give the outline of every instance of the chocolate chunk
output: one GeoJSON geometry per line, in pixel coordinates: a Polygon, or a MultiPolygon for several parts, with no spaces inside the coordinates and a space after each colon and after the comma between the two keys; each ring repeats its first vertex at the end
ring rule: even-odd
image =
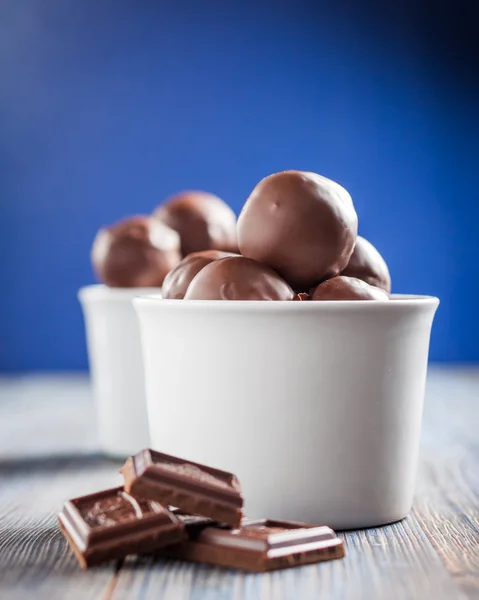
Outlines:
{"type": "Polygon", "coordinates": [[[327,278],[338,275],[347,265],[353,250],[357,234],[357,216],[349,193],[337,183],[315,173],[296,171],[286,171],[270,175],[258,183],[247,200],[238,219],[237,227],[238,241],[241,254],[270,266],[276,271],[297,291],[305,291],[327,278]]]}
{"type": "Polygon", "coordinates": [[[82,567],[86,568],[107,561],[124,557],[130,554],[150,552],[169,544],[177,543],[186,537],[184,524],[169,511],[155,501],[137,498],[125,492],[121,487],[103,491],[67,501],[58,517],[60,527],[82,567]]]}
{"type": "Polygon", "coordinates": [[[184,525],[186,533],[188,537],[193,537],[199,534],[200,530],[210,526],[220,526],[213,519],[197,515],[193,515],[180,510],[180,509],[169,507],[171,511],[180,522],[184,525]]]}
{"type": "Polygon", "coordinates": [[[162,555],[174,558],[260,572],[302,565],[344,557],[344,544],[330,528],[301,523],[269,520],[243,522],[240,529],[233,530],[217,527],[199,527],[188,532],[189,540],[168,547],[161,551],[162,555]]]}
{"type": "Polygon", "coordinates": [[[167,275],[163,283],[162,292],[163,299],[183,299],[192,280],[205,266],[216,260],[229,257],[236,256],[235,254],[216,250],[207,250],[209,251],[196,252],[188,255],[173,269],[167,275]]]}
{"type": "Polygon", "coordinates": [[[384,259],[375,247],[369,241],[358,235],[354,250],[347,267],[343,270],[342,275],[360,279],[373,286],[383,289],[389,294],[391,290],[391,279],[388,267],[384,259]]]}
{"type": "Polygon", "coordinates": [[[232,252],[237,252],[236,233],[236,216],[229,206],[217,196],[206,192],[198,191],[185,191],[170,198],[156,209],[153,215],[178,232],[181,238],[181,249],[183,256],[195,252],[212,249],[222,250],[232,252]]]}
{"type": "Polygon", "coordinates": [[[275,272],[269,267],[251,259],[238,256],[236,257],[226,258],[213,262],[201,269],[191,282],[185,295],[185,300],[294,300],[296,295],[288,284],[275,272]]]}
{"type": "Polygon", "coordinates": [[[91,253],[92,263],[98,278],[110,287],[160,287],[167,273],[178,264],[181,259],[180,250],[180,240],[177,232],[151,217],[142,217],[138,216],[123,220],[111,226],[99,230],[94,241],[91,253]]]}
{"type": "Polygon", "coordinates": [[[239,482],[233,474],[151,450],[144,450],[134,456],[129,458],[121,470],[125,481],[125,490],[137,496],[147,498],[176,507],[187,513],[204,516],[237,528],[241,522],[243,501],[239,482]]]}
{"type": "Polygon", "coordinates": [[[382,300],[382,301],[389,300],[388,294],[382,289],[372,286],[361,280],[353,277],[339,276],[328,280],[310,290],[310,297],[312,301],[343,300],[363,301],[382,300]]]}

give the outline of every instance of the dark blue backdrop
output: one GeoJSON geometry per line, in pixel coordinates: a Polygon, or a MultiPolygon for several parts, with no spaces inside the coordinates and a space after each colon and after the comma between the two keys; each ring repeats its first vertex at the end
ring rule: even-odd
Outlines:
{"type": "Polygon", "coordinates": [[[360,218],[360,231],[377,245],[389,262],[395,291],[438,295],[442,302],[434,328],[430,358],[443,361],[478,361],[479,322],[475,312],[478,290],[478,198],[479,130],[477,78],[477,35],[465,1],[445,5],[424,1],[388,3],[374,2],[182,2],[74,0],[4,0],[0,7],[0,371],[86,368],[82,318],[75,291],[93,280],[87,253],[97,228],[127,214],[148,212],[165,196],[183,188],[205,188],[225,198],[237,212],[257,181],[268,173],[289,168],[313,170],[339,181],[352,193],[360,218]]]}

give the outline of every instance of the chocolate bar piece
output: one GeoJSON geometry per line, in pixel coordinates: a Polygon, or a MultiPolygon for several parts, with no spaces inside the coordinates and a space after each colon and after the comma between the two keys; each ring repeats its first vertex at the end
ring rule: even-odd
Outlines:
{"type": "Polygon", "coordinates": [[[103,491],[67,501],[58,517],[60,527],[82,567],[86,568],[106,561],[125,557],[126,555],[153,551],[168,544],[178,543],[186,537],[184,524],[169,511],[159,504],[151,500],[136,498],[125,492],[122,487],[103,491]]]}
{"type": "Polygon", "coordinates": [[[239,482],[233,474],[147,449],[128,459],[121,471],[124,477],[126,491],[140,497],[150,498],[163,504],[177,507],[185,512],[204,516],[233,527],[238,527],[241,523],[243,500],[239,482]]]}
{"type": "Polygon", "coordinates": [[[259,572],[302,565],[344,557],[344,544],[329,527],[301,523],[269,520],[256,521],[244,522],[240,529],[234,530],[213,526],[193,527],[188,530],[189,540],[163,549],[160,554],[168,557],[259,572]]]}
{"type": "Polygon", "coordinates": [[[218,524],[210,518],[197,515],[193,515],[180,510],[175,508],[170,507],[170,510],[179,521],[184,525],[186,534],[185,539],[191,535],[196,535],[199,530],[208,526],[217,526],[218,524]]]}

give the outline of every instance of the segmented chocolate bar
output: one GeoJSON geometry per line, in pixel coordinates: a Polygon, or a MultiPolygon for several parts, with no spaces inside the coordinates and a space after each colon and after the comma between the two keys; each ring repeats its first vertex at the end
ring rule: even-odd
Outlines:
{"type": "Polygon", "coordinates": [[[238,527],[241,521],[243,501],[239,481],[234,474],[150,450],[144,450],[128,459],[121,471],[123,473],[125,490],[137,496],[156,500],[162,504],[175,506],[185,512],[211,518],[215,521],[238,527]]]}
{"type": "Polygon", "coordinates": [[[168,547],[161,551],[164,556],[259,572],[296,566],[340,558],[344,557],[344,542],[328,527],[294,522],[267,520],[245,522],[239,529],[233,530],[215,526],[192,528],[188,533],[189,539],[179,544],[168,547]]]}
{"type": "Polygon", "coordinates": [[[155,501],[135,497],[120,488],[114,488],[67,501],[58,517],[60,527],[82,567],[86,568],[109,560],[122,558],[130,554],[150,552],[166,545],[176,543],[185,538],[185,528],[183,523],[168,510],[155,501]]]}

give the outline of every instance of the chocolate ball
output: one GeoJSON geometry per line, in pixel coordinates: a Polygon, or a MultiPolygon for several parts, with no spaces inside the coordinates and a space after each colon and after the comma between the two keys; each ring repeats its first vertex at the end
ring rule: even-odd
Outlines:
{"type": "Polygon", "coordinates": [[[296,290],[304,291],[325,279],[339,274],[348,264],[357,237],[357,216],[349,193],[337,183],[315,173],[296,171],[286,171],[271,175],[259,182],[247,200],[239,217],[237,226],[238,244],[242,254],[268,265],[276,271],[296,290]]]}
{"type": "Polygon", "coordinates": [[[185,295],[185,300],[294,300],[296,295],[288,284],[274,271],[268,267],[254,260],[238,256],[215,261],[204,267],[192,280],[185,295]]]}
{"type": "Polygon", "coordinates": [[[310,290],[310,297],[312,301],[339,300],[389,300],[388,294],[383,290],[376,287],[372,286],[361,280],[353,277],[343,276],[338,276],[325,281],[316,287],[310,290]]]}
{"type": "Polygon", "coordinates": [[[196,191],[186,191],[172,197],[156,209],[152,215],[179,233],[181,240],[181,249],[183,256],[195,252],[212,249],[237,252],[236,233],[236,216],[229,206],[217,196],[206,192],[196,191]]]}
{"type": "Polygon", "coordinates": [[[178,233],[159,221],[151,217],[139,216],[125,219],[111,226],[100,229],[95,238],[91,253],[92,262],[98,278],[111,287],[154,287],[161,286],[167,273],[178,264],[181,259],[180,250],[180,239],[178,233]]]}
{"type": "Polygon", "coordinates": [[[236,256],[235,254],[216,250],[210,250],[190,254],[183,259],[174,269],[167,274],[163,283],[162,292],[163,298],[168,299],[183,299],[192,280],[203,267],[216,260],[228,257],[236,256]]]}
{"type": "Polygon", "coordinates": [[[371,285],[384,289],[389,294],[391,290],[391,279],[388,267],[385,261],[379,252],[369,241],[358,235],[354,250],[347,266],[343,271],[342,275],[353,277],[360,279],[371,285]]]}

